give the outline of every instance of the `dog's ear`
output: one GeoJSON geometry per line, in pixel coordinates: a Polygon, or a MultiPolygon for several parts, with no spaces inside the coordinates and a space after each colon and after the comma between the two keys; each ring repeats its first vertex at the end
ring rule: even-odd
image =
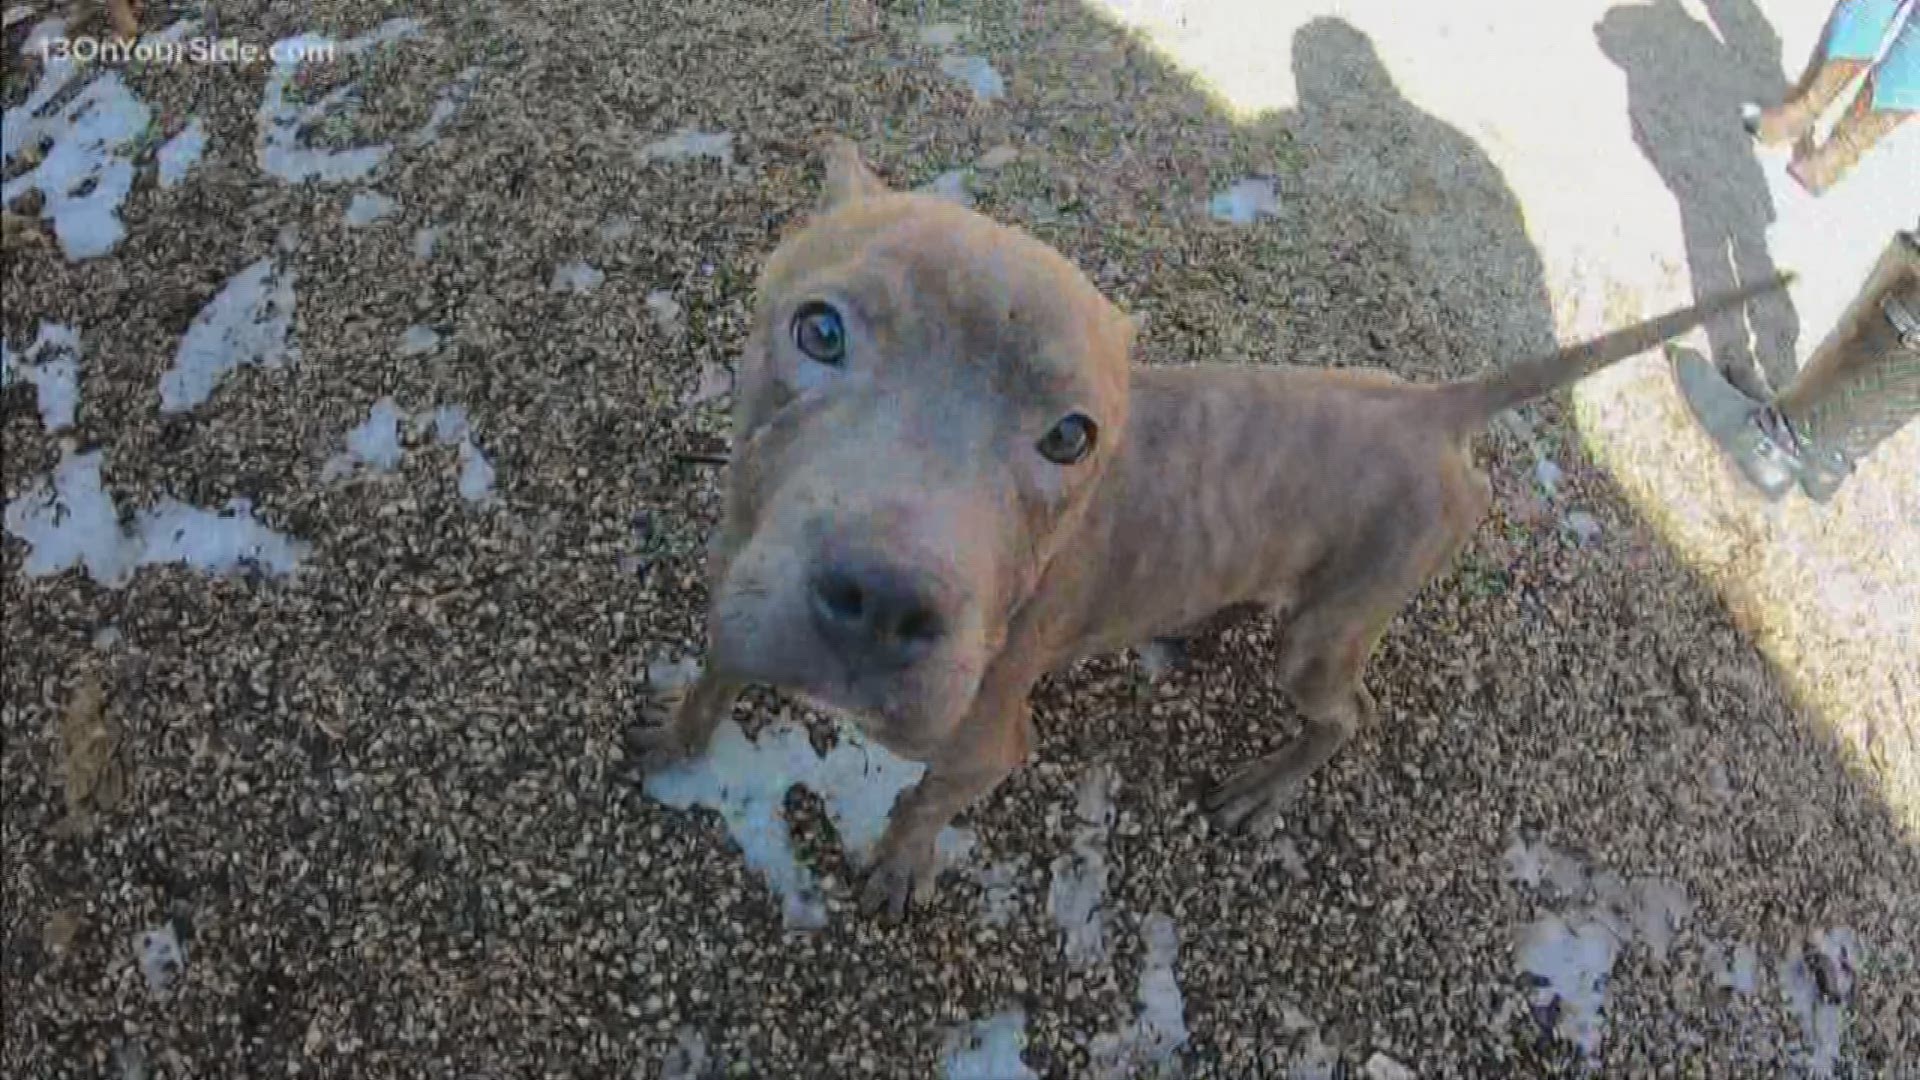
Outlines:
{"type": "Polygon", "coordinates": [[[822,138],[819,155],[823,158],[825,175],[821,206],[822,210],[829,211],[886,194],[889,189],[864,163],[857,145],[847,138],[835,135],[822,138]]]}

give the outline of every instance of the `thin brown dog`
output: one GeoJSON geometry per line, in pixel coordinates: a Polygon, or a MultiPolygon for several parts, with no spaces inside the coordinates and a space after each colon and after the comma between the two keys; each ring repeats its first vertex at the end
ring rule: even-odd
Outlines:
{"type": "Polygon", "coordinates": [[[774,252],[764,272],[754,330],[739,364],[727,508],[711,557],[710,647],[704,671],[662,724],[635,726],[629,739],[644,771],[699,754],[745,683],[771,684],[848,714],[879,743],[929,767],[897,803],[866,882],[864,905],[897,913],[932,889],[936,833],[1025,760],[1033,741],[1027,695],[1037,679],[1080,658],[1191,631],[1223,613],[1265,608],[1284,619],[1281,676],[1308,719],[1304,733],[1276,752],[1246,764],[1204,801],[1225,828],[1262,828],[1376,711],[1361,674],[1385,626],[1419,589],[1448,565],[1490,505],[1489,483],[1472,465],[1468,441],[1496,414],[1695,326],[1716,311],[1782,285],[1784,278],[1470,381],[1418,386],[1383,373],[1274,366],[1133,367],[1131,323],[1068,260],[1036,239],[945,200],[887,190],[845,140],[829,141],[823,213],[774,252]]]}

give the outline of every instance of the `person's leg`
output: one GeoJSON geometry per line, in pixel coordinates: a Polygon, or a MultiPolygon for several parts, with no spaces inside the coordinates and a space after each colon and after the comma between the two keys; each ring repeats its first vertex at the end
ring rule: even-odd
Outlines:
{"type": "Polygon", "coordinates": [[[1674,368],[1681,392],[1697,419],[1755,487],[1772,500],[1797,483],[1809,497],[1822,503],[1830,499],[1861,459],[1920,412],[1920,233],[1902,233],[1888,246],[1858,296],[1791,386],[1769,404],[1745,396],[1699,355],[1674,350],[1674,368]]]}
{"type": "Polygon", "coordinates": [[[1748,111],[1747,126],[1761,144],[1776,145],[1794,142],[1811,131],[1818,119],[1849,82],[1865,70],[1877,54],[1898,12],[1899,0],[1841,0],[1835,5],[1805,72],[1786,100],[1770,109],[1748,111]]]}
{"type": "Polygon", "coordinates": [[[1920,412],[1920,232],[1899,234],[1878,262],[1865,287],[1792,385],[1775,400],[1774,407],[1802,442],[1802,455],[1808,465],[1800,481],[1809,496],[1824,503],[1864,457],[1920,412]]]}
{"type": "Polygon", "coordinates": [[[1817,149],[1796,154],[1787,171],[1811,193],[1819,195],[1847,174],[1864,154],[1920,108],[1920,22],[1910,12],[1896,32],[1888,51],[1873,68],[1843,118],[1836,123],[1827,141],[1817,149]]]}

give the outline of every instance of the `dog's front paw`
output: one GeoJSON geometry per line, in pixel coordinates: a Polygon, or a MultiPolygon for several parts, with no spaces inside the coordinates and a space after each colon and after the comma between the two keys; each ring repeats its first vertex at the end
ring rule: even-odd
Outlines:
{"type": "Polygon", "coordinates": [[[1273,832],[1281,823],[1281,814],[1299,794],[1304,780],[1264,759],[1248,764],[1204,796],[1202,805],[1217,826],[1225,832],[1264,836],[1273,832]]]}
{"type": "Polygon", "coordinates": [[[667,770],[698,756],[699,748],[690,746],[675,724],[670,721],[663,723],[634,723],[625,733],[626,758],[631,778],[637,782],[648,776],[667,770]]]}
{"type": "Polygon", "coordinates": [[[695,743],[689,732],[698,729],[683,712],[688,707],[689,683],[683,678],[671,682],[661,679],[642,702],[639,718],[627,728],[624,739],[627,761],[634,780],[674,767],[699,755],[703,747],[695,743]]]}
{"type": "Polygon", "coordinates": [[[915,902],[924,903],[933,896],[940,867],[933,842],[904,844],[885,849],[867,873],[861,900],[861,910],[867,915],[880,914],[892,920],[901,919],[915,902]]]}

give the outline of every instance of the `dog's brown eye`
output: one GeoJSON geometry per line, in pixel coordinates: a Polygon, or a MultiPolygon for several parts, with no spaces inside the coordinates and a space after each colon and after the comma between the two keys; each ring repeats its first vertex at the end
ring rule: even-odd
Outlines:
{"type": "Polygon", "coordinates": [[[840,314],[829,304],[818,301],[810,301],[800,306],[793,317],[792,331],[796,345],[809,358],[822,364],[837,365],[844,359],[846,346],[844,328],[840,314]]]}
{"type": "Polygon", "coordinates": [[[1084,459],[1094,446],[1098,428],[1091,419],[1077,412],[1062,419],[1042,437],[1037,447],[1040,453],[1050,461],[1062,465],[1075,464],[1084,459]]]}

